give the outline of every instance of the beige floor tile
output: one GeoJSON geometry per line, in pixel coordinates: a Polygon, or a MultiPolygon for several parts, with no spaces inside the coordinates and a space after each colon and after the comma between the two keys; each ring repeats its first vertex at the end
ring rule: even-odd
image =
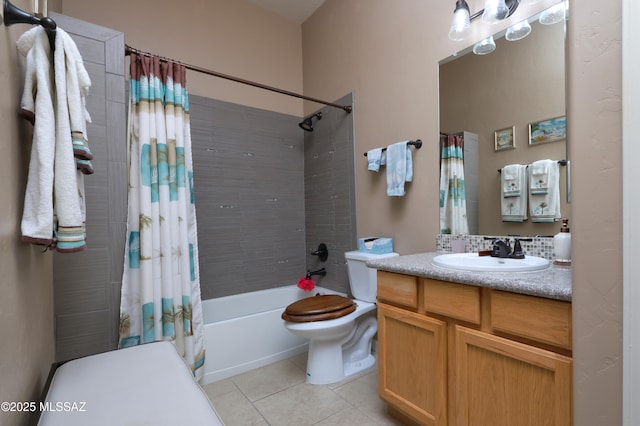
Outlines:
{"type": "Polygon", "coordinates": [[[347,408],[315,424],[314,426],[380,426],[380,423],[356,409],[351,408],[347,408]]]}
{"type": "Polygon", "coordinates": [[[264,418],[251,402],[245,398],[239,390],[217,396],[212,402],[218,414],[226,426],[250,426],[269,425],[264,418]]]}
{"type": "Polygon", "coordinates": [[[226,379],[215,382],[202,386],[203,389],[210,399],[238,390],[237,386],[235,384],[231,379],[226,379]]]}
{"type": "Polygon", "coordinates": [[[339,395],[356,408],[370,417],[383,424],[401,424],[388,415],[386,403],[379,398],[378,393],[378,379],[377,370],[372,372],[347,383],[335,389],[334,392],[339,395]]]}
{"type": "Polygon", "coordinates": [[[292,425],[297,426],[312,425],[350,407],[346,401],[325,386],[316,386],[303,383],[255,402],[255,406],[271,425],[278,426],[292,425]]]}
{"type": "Polygon", "coordinates": [[[245,396],[252,402],[253,402],[301,383],[305,381],[305,373],[293,363],[287,359],[232,377],[231,379],[245,396]]]}

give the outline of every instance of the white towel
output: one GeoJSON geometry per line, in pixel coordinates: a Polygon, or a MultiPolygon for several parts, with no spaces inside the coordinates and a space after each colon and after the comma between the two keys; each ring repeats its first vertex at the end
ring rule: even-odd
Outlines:
{"type": "Polygon", "coordinates": [[[22,241],[49,246],[53,241],[53,201],[55,134],[55,115],[53,103],[53,76],[51,64],[49,59],[50,49],[48,38],[44,29],[39,26],[26,31],[17,41],[18,52],[26,56],[25,86],[21,102],[21,115],[34,124],[29,167],[21,225],[22,241]]]}
{"type": "Polygon", "coordinates": [[[557,161],[547,160],[542,160],[548,167],[548,173],[543,175],[542,173],[533,174],[533,170],[540,171],[542,166],[535,164],[540,162],[532,163],[529,168],[530,179],[539,179],[536,184],[530,184],[529,199],[529,209],[532,222],[554,222],[556,218],[561,218],[560,205],[559,168],[557,161]],[[546,185],[546,192],[540,189],[546,185]]]}
{"type": "Polygon", "coordinates": [[[21,101],[21,114],[34,124],[32,148],[21,229],[23,241],[48,246],[57,244],[57,251],[69,252],[85,249],[84,216],[84,193],[83,176],[90,168],[88,147],[84,138],[87,117],[84,100],[90,85],[90,81],[75,43],[62,29],[57,28],[53,65],[49,59],[50,47],[46,31],[41,27],[34,27],[17,40],[18,51],[27,57],[27,70],[25,78],[25,87],[21,101]],[[76,164],[72,139],[72,129],[82,136],[80,163],[76,164]],[[72,124],[78,128],[73,129],[72,124]]]}
{"type": "Polygon", "coordinates": [[[525,166],[520,164],[511,164],[502,168],[501,173],[502,195],[503,197],[514,197],[521,196],[526,186],[526,179],[525,166]]]}
{"type": "Polygon", "coordinates": [[[382,164],[383,152],[382,148],[378,148],[367,151],[368,171],[373,171],[378,172],[382,164]]]}
{"type": "Polygon", "coordinates": [[[551,177],[553,163],[558,163],[551,160],[540,160],[530,164],[530,194],[547,194],[549,190],[549,185],[551,177]]]}
{"type": "Polygon", "coordinates": [[[507,222],[524,222],[527,218],[527,199],[525,191],[527,187],[526,182],[527,177],[525,165],[517,164],[514,164],[503,167],[501,175],[501,211],[502,221],[507,222]]]}
{"type": "Polygon", "coordinates": [[[403,141],[388,146],[386,152],[386,158],[387,196],[401,196],[405,195],[404,186],[405,182],[411,182],[413,177],[412,156],[408,142],[410,141],[403,141]]]}

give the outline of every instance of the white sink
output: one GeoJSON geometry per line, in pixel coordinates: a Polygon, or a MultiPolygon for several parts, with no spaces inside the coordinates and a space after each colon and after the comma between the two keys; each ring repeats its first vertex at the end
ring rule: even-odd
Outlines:
{"type": "Polygon", "coordinates": [[[432,261],[433,265],[452,269],[468,271],[501,272],[517,272],[536,271],[545,269],[549,267],[550,262],[543,258],[532,256],[527,256],[523,259],[501,258],[486,256],[480,256],[476,253],[453,253],[436,256],[432,261]]]}

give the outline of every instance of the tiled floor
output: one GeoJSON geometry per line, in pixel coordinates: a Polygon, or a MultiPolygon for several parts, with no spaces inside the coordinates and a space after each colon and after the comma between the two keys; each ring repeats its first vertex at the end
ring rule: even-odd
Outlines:
{"type": "Polygon", "coordinates": [[[402,425],[387,415],[386,406],[377,396],[377,371],[375,367],[361,374],[336,384],[328,385],[310,385],[305,382],[306,361],[307,353],[281,361],[223,380],[204,386],[205,390],[226,426],[271,425],[320,425],[324,426],[345,425],[353,426],[378,425],[402,425]]]}

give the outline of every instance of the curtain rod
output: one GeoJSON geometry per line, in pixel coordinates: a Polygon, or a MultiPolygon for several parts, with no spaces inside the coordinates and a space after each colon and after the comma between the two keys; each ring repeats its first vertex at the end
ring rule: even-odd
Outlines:
{"type": "MultiPolygon", "coordinates": [[[[255,82],[232,76],[197,66],[183,63],[186,69],[221,78],[248,85],[286,95],[322,104],[341,109],[348,113],[352,113],[352,106],[348,105],[341,105],[306,96],[285,90],[255,82]]],[[[132,53],[148,56],[158,56],[147,52],[142,51],[125,44],[125,55],[128,56],[132,53]]],[[[162,61],[172,61],[174,60],[159,56],[162,61]]]]}

